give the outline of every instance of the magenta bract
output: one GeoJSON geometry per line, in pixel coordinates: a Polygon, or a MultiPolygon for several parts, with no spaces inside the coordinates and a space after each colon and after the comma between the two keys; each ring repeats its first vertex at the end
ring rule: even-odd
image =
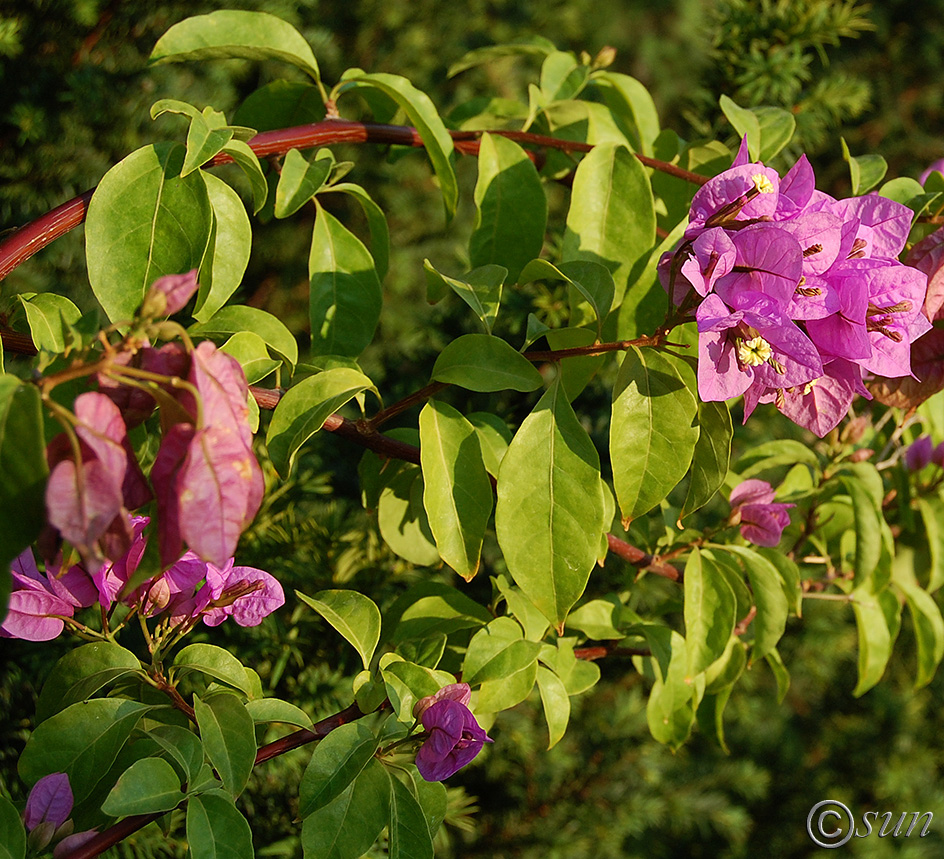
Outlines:
{"type": "Polygon", "coordinates": [[[787,510],[796,505],[774,502],[775,493],[770,484],[759,479],[749,479],[739,484],[732,492],[729,498],[732,510],[732,522],[741,522],[740,533],[748,541],[758,546],[773,547],[779,543],[784,529],[791,523],[787,510]]]}
{"type": "Polygon", "coordinates": [[[417,753],[416,764],[421,776],[427,781],[442,781],[472,761],[481,750],[485,742],[492,742],[483,729],[479,726],[471,712],[465,705],[456,700],[445,698],[434,703],[422,713],[422,723],[429,735],[417,753]]]}
{"type": "Polygon", "coordinates": [[[70,817],[74,800],[67,774],[58,772],[40,778],[34,785],[29,795],[23,815],[24,824],[29,831],[44,822],[52,823],[52,828],[58,828],[70,817]]]}

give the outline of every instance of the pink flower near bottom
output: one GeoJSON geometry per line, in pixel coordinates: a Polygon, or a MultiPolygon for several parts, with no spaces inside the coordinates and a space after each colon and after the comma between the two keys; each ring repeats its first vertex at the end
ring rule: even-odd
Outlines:
{"type": "Polygon", "coordinates": [[[732,523],[740,522],[740,533],[747,541],[759,546],[772,547],[779,543],[784,529],[790,525],[789,509],[795,504],[774,502],[775,492],[768,482],[756,479],[749,479],[741,483],[732,491],[729,500],[732,509],[731,516],[732,523]]]}
{"type": "Polygon", "coordinates": [[[472,761],[481,750],[485,742],[492,742],[483,729],[479,726],[471,712],[464,704],[449,698],[444,698],[435,702],[422,713],[422,722],[429,736],[416,755],[416,766],[425,781],[441,781],[449,777],[472,761]]]}

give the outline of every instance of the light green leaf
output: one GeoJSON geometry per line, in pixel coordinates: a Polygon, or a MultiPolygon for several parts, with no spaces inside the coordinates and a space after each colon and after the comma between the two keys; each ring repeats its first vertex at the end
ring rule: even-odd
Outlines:
{"type": "Polygon", "coordinates": [[[316,746],[299,786],[299,817],[304,818],[330,803],[347,789],[373,757],[378,745],[377,737],[362,722],[354,722],[342,726],[332,731],[316,746]]]}
{"type": "Polygon", "coordinates": [[[312,198],[323,185],[331,169],[331,162],[327,159],[314,157],[310,160],[293,148],[285,154],[276,192],[274,214],[276,218],[287,218],[296,212],[312,198]]]}
{"type": "Polygon", "coordinates": [[[29,737],[17,764],[20,777],[30,786],[42,777],[57,772],[64,772],[69,776],[74,798],[77,803],[85,799],[108,771],[143,715],[154,708],[150,705],[116,698],[102,698],[73,704],[39,724],[29,737]]]}
{"type": "Polygon", "coordinates": [[[850,177],[853,196],[864,195],[878,185],[884,177],[887,171],[887,163],[884,157],[878,154],[872,153],[856,157],[852,156],[844,139],[840,138],[843,158],[849,165],[850,177]]]}
{"type": "Polygon", "coordinates": [[[305,711],[290,702],[275,698],[261,698],[247,702],[246,708],[255,723],[263,723],[278,722],[304,728],[312,728],[312,720],[305,711]]]}
{"type": "Polygon", "coordinates": [[[489,611],[481,604],[471,599],[454,587],[434,581],[424,581],[406,591],[385,614],[385,621],[394,631],[392,635],[384,634],[395,646],[407,640],[425,639],[437,633],[448,634],[461,629],[476,628],[484,625],[493,619],[489,611]]]}
{"type": "Polygon", "coordinates": [[[944,584],[944,501],[934,496],[918,498],[918,505],[921,515],[928,544],[931,564],[928,574],[927,592],[933,593],[944,584]]]}
{"type": "Polygon", "coordinates": [[[267,434],[266,444],[274,466],[283,477],[287,477],[291,470],[297,453],[301,446],[320,430],[328,417],[361,392],[374,387],[370,379],[358,370],[342,367],[336,367],[306,378],[291,388],[283,395],[275,409],[267,434]]]}
{"type": "Polygon", "coordinates": [[[359,859],[369,850],[389,819],[390,807],[390,787],[386,772],[378,760],[370,760],[352,784],[330,803],[305,817],[302,826],[301,840],[305,859],[359,859]]]}
{"type": "Polygon", "coordinates": [[[360,240],[319,204],[316,199],[316,215],[309,261],[310,289],[310,316],[312,336],[312,353],[320,356],[326,354],[357,357],[372,340],[380,315],[382,300],[382,291],[373,259],[360,240]]]}
{"type": "Polygon", "coordinates": [[[244,331],[252,331],[260,336],[274,352],[294,367],[298,360],[298,347],[294,337],[282,322],[275,316],[257,308],[238,305],[230,305],[220,309],[208,320],[192,326],[187,331],[193,337],[225,337],[244,331]]]}
{"type": "Polygon", "coordinates": [[[548,749],[552,748],[563,736],[566,730],[570,715],[570,700],[564,684],[556,674],[543,666],[539,666],[537,672],[537,682],[549,732],[549,742],[548,749]]]}
{"type": "Polygon", "coordinates": [[[773,548],[760,547],[754,550],[771,563],[776,568],[781,580],[781,584],[789,607],[799,618],[802,614],[802,602],[803,594],[801,582],[801,575],[797,564],[790,558],[773,548]]]}
{"type": "Polygon", "coordinates": [[[583,89],[589,74],[589,67],[578,63],[573,53],[560,51],[554,51],[546,56],[541,68],[540,85],[543,96],[547,102],[569,100],[574,98],[583,89]]]}
{"type": "Polygon", "coordinates": [[[194,671],[200,672],[224,683],[252,697],[245,668],[240,661],[227,650],[218,646],[204,643],[195,643],[185,647],[175,656],[172,673],[175,677],[194,671]]]}
{"type": "Polygon", "coordinates": [[[374,87],[393,100],[404,110],[410,122],[418,131],[439,181],[448,220],[455,214],[458,197],[458,186],[451,160],[453,149],[452,139],[433,103],[426,94],[418,89],[402,76],[384,73],[358,75],[345,81],[339,89],[341,93],[355,87],[374,87]]]}
{"type": "Polygon", "coordinates": [[[192,117],[188,133],[186,148],[186,154],[180,175],[185,177],[205,164],[222,151],[225,147],[234,137],[235,128],[231,127],[216,127],[208,121],[204,115],[198,114],[192,117]]]}
{"type": "Polygon", "coordinates": [[[253,214],[258,214],[265,204],[268,194],[268,183],[255,152],[243,141],[233,139],[222,149],[223,153],[231,157],[236,165],[242,170],[249,182],[253,200],[253,214]]]}
{"type": "Polygon", "coordinates": [[[660,132],[659,118],[651,95],[642,83],[635,78],[624,74],[608,71],[600,71],[592,74],[592,81],[601,87],[605,101],[615,115],[631,123],[631,139],[635,147],[645,155],[652,157],[654,143],[660,132]]]}
{"type": "Polygon", "coordinates": [[[458,411],[439,401],[430,401],[422,410],[419,420],[421,465],[424,479],[423,503],[441,558],[469,582],[478,570],[482,543],[492,509],[493,492],[475,429],[458,411]]]}
{"type": "Polygon", "coordinates": [[[424,490],[424,481],[419,467],[409,467],[401,470],[381,491],[377,509],[378,523],[382,538],[394,552],[412,563],[422,566],[432,566],[440,563],[440,558],[422,501],[424,490]]]}
{"type": "MultiPolygon", "coordinates": [[[[561,279],[568,283],[587,303],[592,313],[591,320],[597,324],[598,335],[602,330],[602,326],[611,308],[614,297],[614,286],[613,277],[605,266],[595,262],[580,260],[563,263],[557,267],[544,260],[536,259],[526,265],[519,278],[519,283],[523,284],[534,280],[561,279]]],[[[571,325],[575,326],[584,323],[578,312],[578,302],[572,301],[571,325]]]]}
{"type": "Polygon", "coordinates": [[[242,201],[232,188],[214,175],[200,171],[205,184],[208,197],[213,213],[213,224],[205,255],[200,267],[200,287],[198,291],[193,316],[199,322],[206,322],[222,307],[240,285],[248,263],[252,240],[251,226],[242,201]]]}
{"type": "Polygon", "coordinates": [[[365,669],[369,668],[370,662],[380,637],[381,621],[380,611],[370,598],[354,590],[341,589],[320,591],[311,598],[297,591],[296,596],[316,611],[355,648],[361,657],[365,669]]]}
{"type": "Polygon", "coordinates": [[[728,472],[733,428],[730,413],[725,402],[706,402],[698,401],[699,435],[694,448],[691,470],[691,480],[686,498],[680,514],[681,519],[704,505],[713,497],[723,484],[728,472]]]}
{"type": "Polygon", "coordinates": [[[721,657],[728,645],[736,622],[736,601],[734,593],[723,576],[711,567],[710,559],[704,562],[698,548],[692,551],[686,564],[684,574],[684,613],[686,640],[689,651],[689,669],[691,676],[700,673],[721,657]]]}
{"type": "Polygon", "coordinates": [[[594,599],[582,605],[569,614],[565,625],[570,629],[581,631],[588,637],[595,640],[618,640],[624,638],[625,634],[615,627],[614,623],[617,604],[606,599],[594,599]]]}
{"type": "Polygon", "coordinates": [[[776,648],[772,648],[765,656],[765,658],[774,675],[777,688],[777,703],[782,704],[789,689],[790,681],[789,673],[784,664],[776,648]]]}
{"type": "Polygon", "coordinates": [[[758,121],[760,132],[760,145],[759,160],[767,163],[777,155],[791,141],[796,129],[796,120],[793,114],[783,108],[768,106],[755,108],[753,111],[758,121]]]}
{"type": "Polygon", "coordinates": [[[178,725],[160,724],[147,731],[147,737],[160,747],[171,765],[175,765],[181,781],[188,781],[188,786],[192,788],[204,765],[205,755],[201,740],[195,733],[178,725]]]}
{"type": "Polygon", "coordinates": [[[222,791],[214,790],[189,797],[187,805],[186,835],[192,859],[253,859],[252,830],[247,820],[235,806],[233,800],[222,791]]]}
{"type": "Polygon", "coordinates": [[[237,697],[228,693],[214,694],[205,701],[194,695],[193,704],[196,720],[207,756],[227,791],[235,797],[241,794],[247,783],[255,762],[256,745],[253,719],[237,697]]]}
{"type": "Polygon", "coordinates": [[[579,164],[575,174],[562,249],[563,262],[580,259],[599,263],[607,267],[613,276],[615,287],[614,306],[619,304],[630,281],[631,272],[639,261],[649,253],[655,243],[655,213],[652,189],[645,169],[626,146],[604,142],[596,146],[579,164]]]}
{"type": "Polygon", "coordinates": [[[921,589],[914,577],[912,570],[908,577],[896,573],[895,583],[904,594],[912,619],[917,646],[917,670],[915,684],[915,689],[925,686],[932,680],[944,655],[944,619],[936,603],[929,593],[921,589]]]}
{"type": "Polygon", "coordinates": [[[512,438],[512,434],[504,420],[495,414],[484,412],[474,412],[466,415],[466,419],[473,425],[478,436],[485,466],[489,474],[496,477],[503,457],[512,438]]]}
{"type": "Polygon", "coordinates": [[[464,71],[481,65],[485,65],[501,57],[524,56],[546,56],[556,50],[554,44],[544,37],[536,35],[515,39],[503,44],[491,45],[469,51],[449,67],[447,75],[450,78],[464,71]]]}
{"type": "Polygon", "coordinates": [[[97,692],[113,682],[134,673],[143,671],[140,661],[131,651],[111,642],[91,642],[69,651],[56,663],[46,680],[36,706],[36,717],[38,722],[42,722],[72,704],[89,699],[97,692]]]}
{"type": "Polygon", "coordinates": [[[66,347],[68,327],[78,321],[82,313],[70,299],[52,292],[28,295],[17,295],[26,314],[32,340],[37,349],[55,352],[64,352],[66,347]]]}
{"type": "Polygon", "coordinates": [[[511,576],[526,595],[555,626],[562,627],[566,614],[583,592],[597,556],[603,527],[604,499],[601,487],[598,455],[585,429],[578,421],[558,381],[554,382],[519,428],[502,462],[497,488],[496,531],[511,576]]]}
{"type": "Polygon", "coordinates": [[[390,787],[390,809],[387,856],[391,859],[433,859],[433,844],[424,810],[408,788],[397,779],[391,772],[387,771],[390,787]]]}
{"type": "Polygon", "coordinates": [[[704,688],[704,678],[699,678],[701,683],[692,683],[688,668],[688,650],[684,637],[672,630],[669,639],[671,657],[664,675],[658,668],[658,661],[652,660],[657,674],[647,705],[647,719],[651,734],[658,741],[676,749],[682,745],[689,736],[695,717],[695,712],[701,696],[698,687],[704,688]]]}
{"type": "Polygon", "coordinates": [[[145,758],[134,763],[122,774],[101,805],[104,814],[115,817],[170,811],[182,802],[185,797],[181,790],[180,778],[170,763],[160,758],[145,758]]]}
{"type": "Polygon", "coordinates": [[[250,331],[245,331],[234,335],[220,347],[220,351],[225,352],[233,357],[240,363],[246,378],[247,383],[251,385],[260,381],[280,367],[280,362],[270,358],[268,348],[262,338],[250,331]]]}
{"type": "Polygon", "coordinates": [[[335,192],[344,193],[352,197],[361,205],[368,223],[370,233],[371,245],[370,251],[373,258],[378,276],[381,281],[387,276],[390,248],[390,241],[388,225],[383,211],[364,189],[359,185],[351,183],[338,183],[321,188],[320,194],[335,192]]]}
{"type": "Polygon", "coordinates": [[[0,859],[24,859],[26,852],[27,837],[23,822],[13,803],[4,796],[0,794],[0,859]]]}
{"type": "Polygon", "coordinates": [[[737,133],[742,139],[746,134],[750,158],[754,161],[759,160],[761,145],[761,134],[760,121],[753,111],[740,106],[726,95],[720,95],[719,104],[722,111],[737,133]]]}
{"type": "Polygon", "coordinates": [[[411,789],[419,802],[424,814],[430,835],[434,836],[439,829],[447,813],[447,796],[445,786],[440,782],[427,782],[419,774],[415,767],[410,767],[409,772],[411,789]]]}
{"type": "Polygon", "coordinates": [[[534,686],[536,680],[538,664],[535,660],[519,670],[501,679],[486,681],[482,683],[477,693],[473,694],[473,708],[476,712],[495,713],[509,709],[527,698],[534,686]]]}
{"type": "Polygon", "coordinates": [[[525,668],[537,658],[540,647],[538,642],[524,640],[521,627],[509,617],[499,617],[477,632],[470,641],[463,664],[463,682],[473,685],[494,680],[499,680],[525,668]]]}
{"type": "Polygon", "coordinates": [[[819,460],[815,452],[807,445],[791,439],[783,439],[754,446],[740,457],[735,464],[735,469],[743,479],[754,477],[764,472],[784,465],[805,464],[815,469],[819,467],[819,460]]]}
{"type": "Polygon", "coordinates": [[[527,392],[537,389],[543,382],[541,375],[530,362],[503,340],[490,335],[476,334],[466,334],[447,344],[436,360],[432,373],[432,380],[455,384],[470,390],[485,392],[508,390],[527,392]]]}
{"type": "Polygon", "coordinates": [[[541,641],[548,627],[547,619],[528,598],[524,596],[520,589],[510,584],[509,580],[504,576],[498,576],[494,581],[506,602],[508,613],[521,625],[526,639],[532,641],[541,641]]]}
{"type": "MultiPolygon", "coordinates": [[[[0,567],[9,592],[8,565],[38,537],[45,520],[45,492],[48,469],[45,451],[41,397],[37,387],[8,374],[0,374],[0,522],[4,523],[0,531],[0,567]]],[[[5,613],[7,599],[0,592],[0,605],[5,613]]]]}
{"type": "Polygon", "coordinates": [[[881,507],[876,508],[874,500],[860,481],[850,477],[842,477],[841,481],[852,501],[855,524],[855,575],[854,584],[858,586],[864,583],[875,573],[880,561],[882,550],[881,507]]]}
{"type": "Polygon", "coordinates": [[[858,634],[858,681],[852,695],[858,698],[880,681],[883,675],[899,630],[901,606],[894,594],[887,589],[878,594],[872,594],[865,585],[852,591],[851,596],[858,634]]]}
{"type": "Polygon", "coordinates": [[[316,81],[321,81],[317,62],[308,43],[294,27],[280,18],[263,12],[222,10],[188,18],[173,26],[159,39],[150,56],[150,62],[168,61],[173,62],[212,59],[239,58],[258,60],[277,59],[295,66],[308,74],[316,81]]]}
{"type": "Polygon", "coordinates": [[[613,465],[614,487],[624,521],[628,522],[647,512],[660,502],[683,477],[691,461],[700,430],[695,422],[697,402],[674,365],[656,350],[632,348],[626,355],[615,382],[610,431],[610,453],[613,465]]]}
{"type": "Polygon", "coordinates": [[[90,201],[85,224],[86,252],[90,285],[111,322],[129,322],[150,285],[160,276],[185,272],[200,266],[210,239],[212,224],[212,211],[205,184],[200,175],[179,176],[185,150],[177,144],[158,144],[138,149],[106,173],[90,201]]]}
{"type": "Polygon", "coordinates": [[[469,258],[473,268],[495,263],[507,269],[509,282],[516,282],[520,271],[528,261],[540,254],[543,245],[547,219],[547,202],[543,186],[533,162],[519,145],[505,137],[484,133],[481,138],[478,166],[479,173],[474,195],[476,207],[476,220],[469,247],[469,258]]]}
{"type": "Polygon", "coordinates": [[[489,335],[498,313],[503,285],[509,272],[504,267],[496,265],[484,265],[469,272],[461,278],[454,278],[447,276],[436,270],[428,260],[424,260],[424,267],[426,274],[428,295],[445,295],[447,289],[451,289],[478,315],[489,335]]]}

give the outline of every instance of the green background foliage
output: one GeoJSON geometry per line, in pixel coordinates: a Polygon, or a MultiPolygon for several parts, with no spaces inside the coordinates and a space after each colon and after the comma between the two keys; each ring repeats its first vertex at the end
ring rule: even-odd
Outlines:
{"type": "MultiPolygon", "coordinates": [[[[269,11],[293,23],[312,44],[325,77],[334,81],[345,67],[403,75],[432,96],[442,112],[485,91],[521,99],[527,61],[502,60],[447,80],[447,69],[468,50],[539,33],[562,48],[594,53],[607,44],[618,50],[612,70],[636,76],[652,91],[663,123],[689,138],[736,138],[717,104],[722,93],[742,106],[772,105],[795,113],[799,132],[780,160],[808,151],[824,189],[845,196],[849,174],[838,145],[840,132],[855,155],[881,150],[893,176],[913,176],[943,153],[941,89],[928,86],[944,63],[944,2],[931,2],[918,22],[913,5],[895,0],[866,9],[856,2],[620,2],[604,16],[597,1],[349,2],[108,3],[83,0],[54,4],[33,0],[16,13],[0,8],[1,109],[0,226],[17,227],[98,182],[109,168],[143,143],[180,139],[183,124],[172,117],[147,118],[153,101],[182,93],[195,105],[211,103],[229,117],[249,92],[287,72],[279,65],[244,61],[144,68],[156,39],[179,18],[225,7],[269,11]]],[[[437,839],[437,855],[498,857],[806,856],[811,850],[804,829],[807,811],[819,799],[839,798],[855,810],[944,810],[938,770],[944,762],[944,677],[914,692],[915,659],[910,614],[883,683],[855,699],[856,632],[851,608],[806,601],[802,622],[792,621],[780,650],[791,671],[791,687],[779,705],[776,677],[763,660],[751,666],[725,713],[725,753],[708,727],[675,754],[648,735],[645,678],[604,660],[602,683],[573,702],[568,733],[550,752],[538,694],[506,714],[483,763],[450,780],[446,825],[437,839]]],[[[350,585],[371,594],[384,611],[411,585],[450,573],[416,569],[386,548],[360,501],[357,475],[361,452],[330,436],[303,447],[289,480],[271,497],[241,546],[240,562],[272,571],[286,587],[310,594],[350,585]]],[[[360,179],[391,219],[390,277],[382,337],[368,348],[362,364],[393,399],[422,385],[447,338],[481,331],[458,300],[428,307],[423,259],[432,258],[451,276],[468,270],[463,241],[474,231],[474,170],[460,160],[458,226],[449,233],[425,163],[387,162],[384,151],[358,150],[360,179]]],[[[261,628],[204,631],[194,638],[236,651],[259,672],[266,693],[293,701],[317,721],[349,704],[349,677],[361,670],[361,658],[313,609],[294,600],[261,628]]],[[[257,230],[247,276],[236,299],[276,315],[301,339],[308,328],[306,248],[311,224],[273,220],[257,230]]],[[[68,642],[5,642],[0,650],[0,789],[22,800],[15,766],[42,681],[68,642]]],[[[294,791],[310,755],[301,749],[253,771],[241,802],[260,856],[300,856],[294,791]]],[[[84,305],[92,300],[81,264],[81,231],[74,232],[0,283],[0,294],[64,290],[84,305]]],[[[112,855],[132,858],[183,856],[187,850],[152,828],[127,839],[112,855]]],[[[940,856],[942,838],[933,831],[922,842],[852,841],[855,855],[940,856]]],[[[801,438],[796,428],[771,416],[742,429],[735,415],[735,455],[771,438],[801,438]]],[[[679,611],[676,589],[650,575],[633,585],[630,606],[679,611]]],[[[612,560],[593,580],[587,598],[630,588],[625,567],[612,560]]],[[[532,298],[550,325],[566,300],[565,293],[538,286],[532,298]]],[[[591,437],[598,440],[607,423],[591,406],[606,403],[602,385],[583,394],[591,437]]],[[[331,216],[367,229],[358,202],[333,194],[331,216]]],[[[488,603],[488,583],[480,576],[471,594],[488,603]]],[[[498,551],[486,538],[481,556],[493,560],[498,551]]],[[[499,317],[501,334],[524,337],[499,317]]],[[[266,463],[269,486],[276,483],[274,464],[266,463]]],[[[476,265],[491,262],[485,242],[476,265]]],[[[521,421],[536,397],[521,400],[521,421]]]]}

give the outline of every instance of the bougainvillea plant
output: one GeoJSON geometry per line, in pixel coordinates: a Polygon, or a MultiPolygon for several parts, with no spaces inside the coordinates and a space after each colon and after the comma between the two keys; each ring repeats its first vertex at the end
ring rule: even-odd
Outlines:
{"type": "MultiPolygon", "coordinates": [[[[500,119],[466,105],[460,127],[445,123],[430,99],[401,76],[351,69],[329,87],[307,42],[287,23],[259,12],[215,12],[175,24],[154,47],[153,62],[277,59],[301,69],[312,82],[272,82],[246,101],[233,124],[215,109],[164,98],[151,115],[177,114],[190,124],[183,143],[144,146],[110,169],[96,189],[15,232],[0,245],[0,277],[84,220],[89,283],[103,314],[54,293],[20,295],[0,309],[6,365],[0,379],[0,561],[4,581],[1,635],[41,642],[69,635],[79,640],[47,677],[18,770],[30,794],[22,809],[0,796],[0,841],[13,859],[53,849],[58,858],[89,859],[180,807],[192,857],[252,857],[252,830],[237,803],[255,766],[300,745],[314,748],[296,792],[304,856],[358,859],[384,834],[390,857],[429,858],[446,809],[444,781],[488,751],[506,712],[533,693],[543,704],[550,748],[567,732],[571,700],[599,681],[598,659],[614,659],[648,680],[647,719],[655,740],[678,748],[697,724],[724,745],[723,708],[747,666],[769,666],[783,695],[790,680],[777,646],[805,599],[828,598],[855,615],[859,635],[858,696],[880,682],[907,609],[917,643],[916,685],[928,684],[944,654],[944,620],[933,595],[944,582],[944,499],[941,495],[944,238],[927,227],[944,206],[941,176],[883,181],[872,161],[849,157],[853,196],[840,200],[820,191],[805,156],[782,173],[771,166],[794,132],[791,113],[722,102],[741,146],[687,142],[661,126],[650,96],[636,79],[611,71],[612,51],[581,58],[536,42],[517,49],[541,54],[540,82],[500,119]],[[409,275],[427,284],[429,300],[467,309],[467,331],[443,346],[423,387],[378,409],[383,392],[358,363],[382,323],[390,241],[385,213],[327,146],[346,142],[425,150],[450,224],[458,206],[457,156],[476,158],[475,208],[463,274],[434,259],[409,275]],[[363,448],[362,493],[390,550],[419,569],[449,571],[380,606],[358,587],[288,595],[272,572],[239,564],[240,538],[272,491],[257,456],[263,447],[278,483],[317,433],[319,442],[363,448]],[[357,651],[364,669],[350,678],[350,707],[316,724],[295,703],[265,697],[254,668],[210,641],[218,624],[258,625],[288,601],[308,604],[357,651]],[[252,231],[247,205],[255,215],[314,218],[309,264],[309,334],[299,339],[272,313],[233,302],[249,261],[252,231]],[[732,459],[732,406],[747,423],[781,413],[798,425],[796,437],[755,444],[732,459]],[[365,214],[365,236],[340,222],[325,202],[338,192],[353,197],[365,214]],[[585,390],[611,391],[608,431],[585,413],[585,390]],[[642,576],[663,578],[671,599],[635,601],[642,576]],[[402,126],[343,119],[349,108],[403,117],[402,126]],[[212,171],[225,162],[242,169],[244,198],[212,171]],[[262,746],[256,726],[273,721],[298,729],[262,746]],[[382,429],[394,415],[413,423],[416,445],[382,429]],[[619,569],[622,587],[606,590],[593,571],[619,569]]],[[[488,60],[488,50],[469,55],[457,72],[488,60]]]]}

